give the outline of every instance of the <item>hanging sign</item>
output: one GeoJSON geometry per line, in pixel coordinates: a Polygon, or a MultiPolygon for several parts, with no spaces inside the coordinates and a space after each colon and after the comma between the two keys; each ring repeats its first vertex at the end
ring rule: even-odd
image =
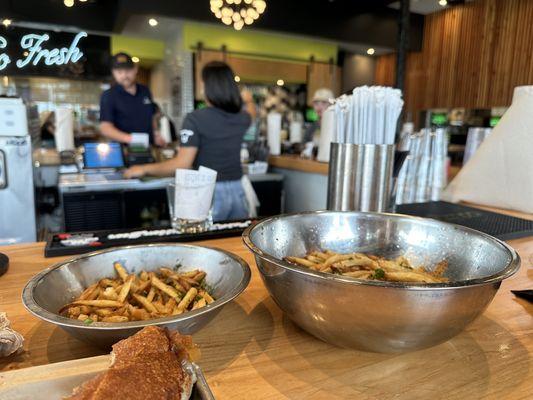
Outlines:
{"type": "MultiPolygon", "coordinates": [[[[88,36],[86,32],[79,32],[72,41],[69,47],[53,48],[46,48],[46,43],[51,38],[47,33],[41,34],[37,34],[33,33],[22,36],[20,43],[22,57],[16,61],[16,67],[20,69],[31,63],[33,65],[37,67],[40,63],[49,66],[57,65],[58,66],[67,64],[71,62],[75,63],[81,59],[84,54],[78,46],[81,39],[88,36]]],[[[0,53],[0,71],[4,70],[12,61],[9,55],[5,53],[0,53]]],[[[0,36],[0,49],[6,49],[9,43],[3,36],[0,36]]]]}
{"type": "Polygon", "coordinates": [[[89,35],[83,31],[75,33],[52,31],[36,31],[25,28],[16,27],[0,31],[0,75],[29,75],[52,76],[67,76],[85,78],[108,76],[109,69],[110,38],[105,36],[89,35]]]}

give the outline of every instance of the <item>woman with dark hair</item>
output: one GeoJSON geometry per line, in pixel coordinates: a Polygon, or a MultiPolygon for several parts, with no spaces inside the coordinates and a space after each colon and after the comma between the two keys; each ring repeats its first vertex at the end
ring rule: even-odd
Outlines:
{"type": "Polygon", "coordinates": [[[241,144],[245,133],[251,123],[251,118],[248,113],[243,111],[243,102],[231,68],[223,62],[214,61],[207,64],[202,71],[203,90],[208,107],[194,111],[186,116],[179,134],[181,145],[177,156],[170,160],[159,163],[136,166],[132,167],[125,172],[125,176],[130,178],[148,176],[173,176],[176,169],[198,168],[204,166],[217,171],[217,180],[215,191],[213,210],[213,221],[242,219],[248,217],[248,209],[244,190],[241,182],[242,172],[240,157],[241,144]]]}

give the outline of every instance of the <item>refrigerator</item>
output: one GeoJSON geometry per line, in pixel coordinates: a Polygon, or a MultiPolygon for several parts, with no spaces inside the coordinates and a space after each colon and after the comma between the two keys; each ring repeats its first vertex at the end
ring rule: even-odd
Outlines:
{"type": "Polygon", "coordinates": [[[36,241],[36,224],[32,162],[32,153],[31,138],[28,133],[28,122],[26,114],[26,107],[21,98],[0,98],[0,245],[5,245],[36,241]]]}

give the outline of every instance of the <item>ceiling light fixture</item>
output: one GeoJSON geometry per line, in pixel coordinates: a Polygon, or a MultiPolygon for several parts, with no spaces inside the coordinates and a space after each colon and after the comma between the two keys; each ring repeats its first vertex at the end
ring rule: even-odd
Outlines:
{"type": "MultiPolygon", "coordinates": [[[[74,6],[75,4],[75,0],[63,0],[63,4],[67,7],[70,8],[74,6]]],[[[84,3],[88,1],[89,0],[78,0],[79,2],[84,3]]]]}
{"type": "Polygon", "coordinates": [[[438,3],[440,6],[445,7],[447,4],[447,0],[439,0],[438,3]]]}
{"type": "Polygon", "coordinates": [[[12,24],[12,20],[7,18],[3,19],[1,23],[7,28],[8,27],[12,24]]]}
{"type": "Polygon", "coordinates": [[[136,63],[140,62],[140,59],[138,57],[134,56],[133,55],[132,60],[135,64],[136,63]]]}
{"type": "Polygon", "coordinates": [[[241,81],[241,79],[237,74],[234,78],[235,82],[237,82],[237,83],[241,81]]]}
{"type": "Polygon", "coordinates": [[[233,25],[235,30],[241,30],[246,25],[250,25],[262,15],[266,8],[266,0],[210,0],[210,8],[215,17],[220,20],[226,25],[233,25]]]}
{"type": "Polygon", "coordinates": [[[157,26],[159,22],[158,21],[158,20],[154,18],[150,18],[148,21],[149,25],[153,27],[157,26]]]}
{"type": "Polygon", "coordinates": [[[375,54],[375,49],[373,48],[369,48],[368,50],[367,48],[367,53],[368,55],[372,55],[375,54]]]}
{"type": "Polygon", "coordinates": [[[285,82],[281,79],[278,79],[276,83],[278,86],[283,86],[285,82]]]}

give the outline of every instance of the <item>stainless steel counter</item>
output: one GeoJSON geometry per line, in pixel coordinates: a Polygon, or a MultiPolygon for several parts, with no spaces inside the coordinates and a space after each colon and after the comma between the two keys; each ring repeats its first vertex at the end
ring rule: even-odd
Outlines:
{"type": "MultiPolygon", "coordinates": [[[[157,178],[135,179],[116,179],[110,180],[106,178],[105,174],[98,173],[84,174],[79,173],[75,174],[64,174],[59,176],[59,193],[76,193],[106,191],[127,190],[141,190],[164,189],[167,185],[173,181],[173,178],[157,178]]],[[[279,181],[283,181],[283,175],[279,174],[259,174],[249,175],[250,182],[279,181]]]]}
{"type": "Polygon", "coordinates": [[[59,181],[59,193],[74,193],[93,192],[106,191],[129,190],[141,190],[164,189],[168,184],[172,182],[173,178],[158,178],[136,179],[116,179],[110,180],[106,178],[105,174],[98,173],[82,174],[65,174],[60,176],[59,181]]]}

